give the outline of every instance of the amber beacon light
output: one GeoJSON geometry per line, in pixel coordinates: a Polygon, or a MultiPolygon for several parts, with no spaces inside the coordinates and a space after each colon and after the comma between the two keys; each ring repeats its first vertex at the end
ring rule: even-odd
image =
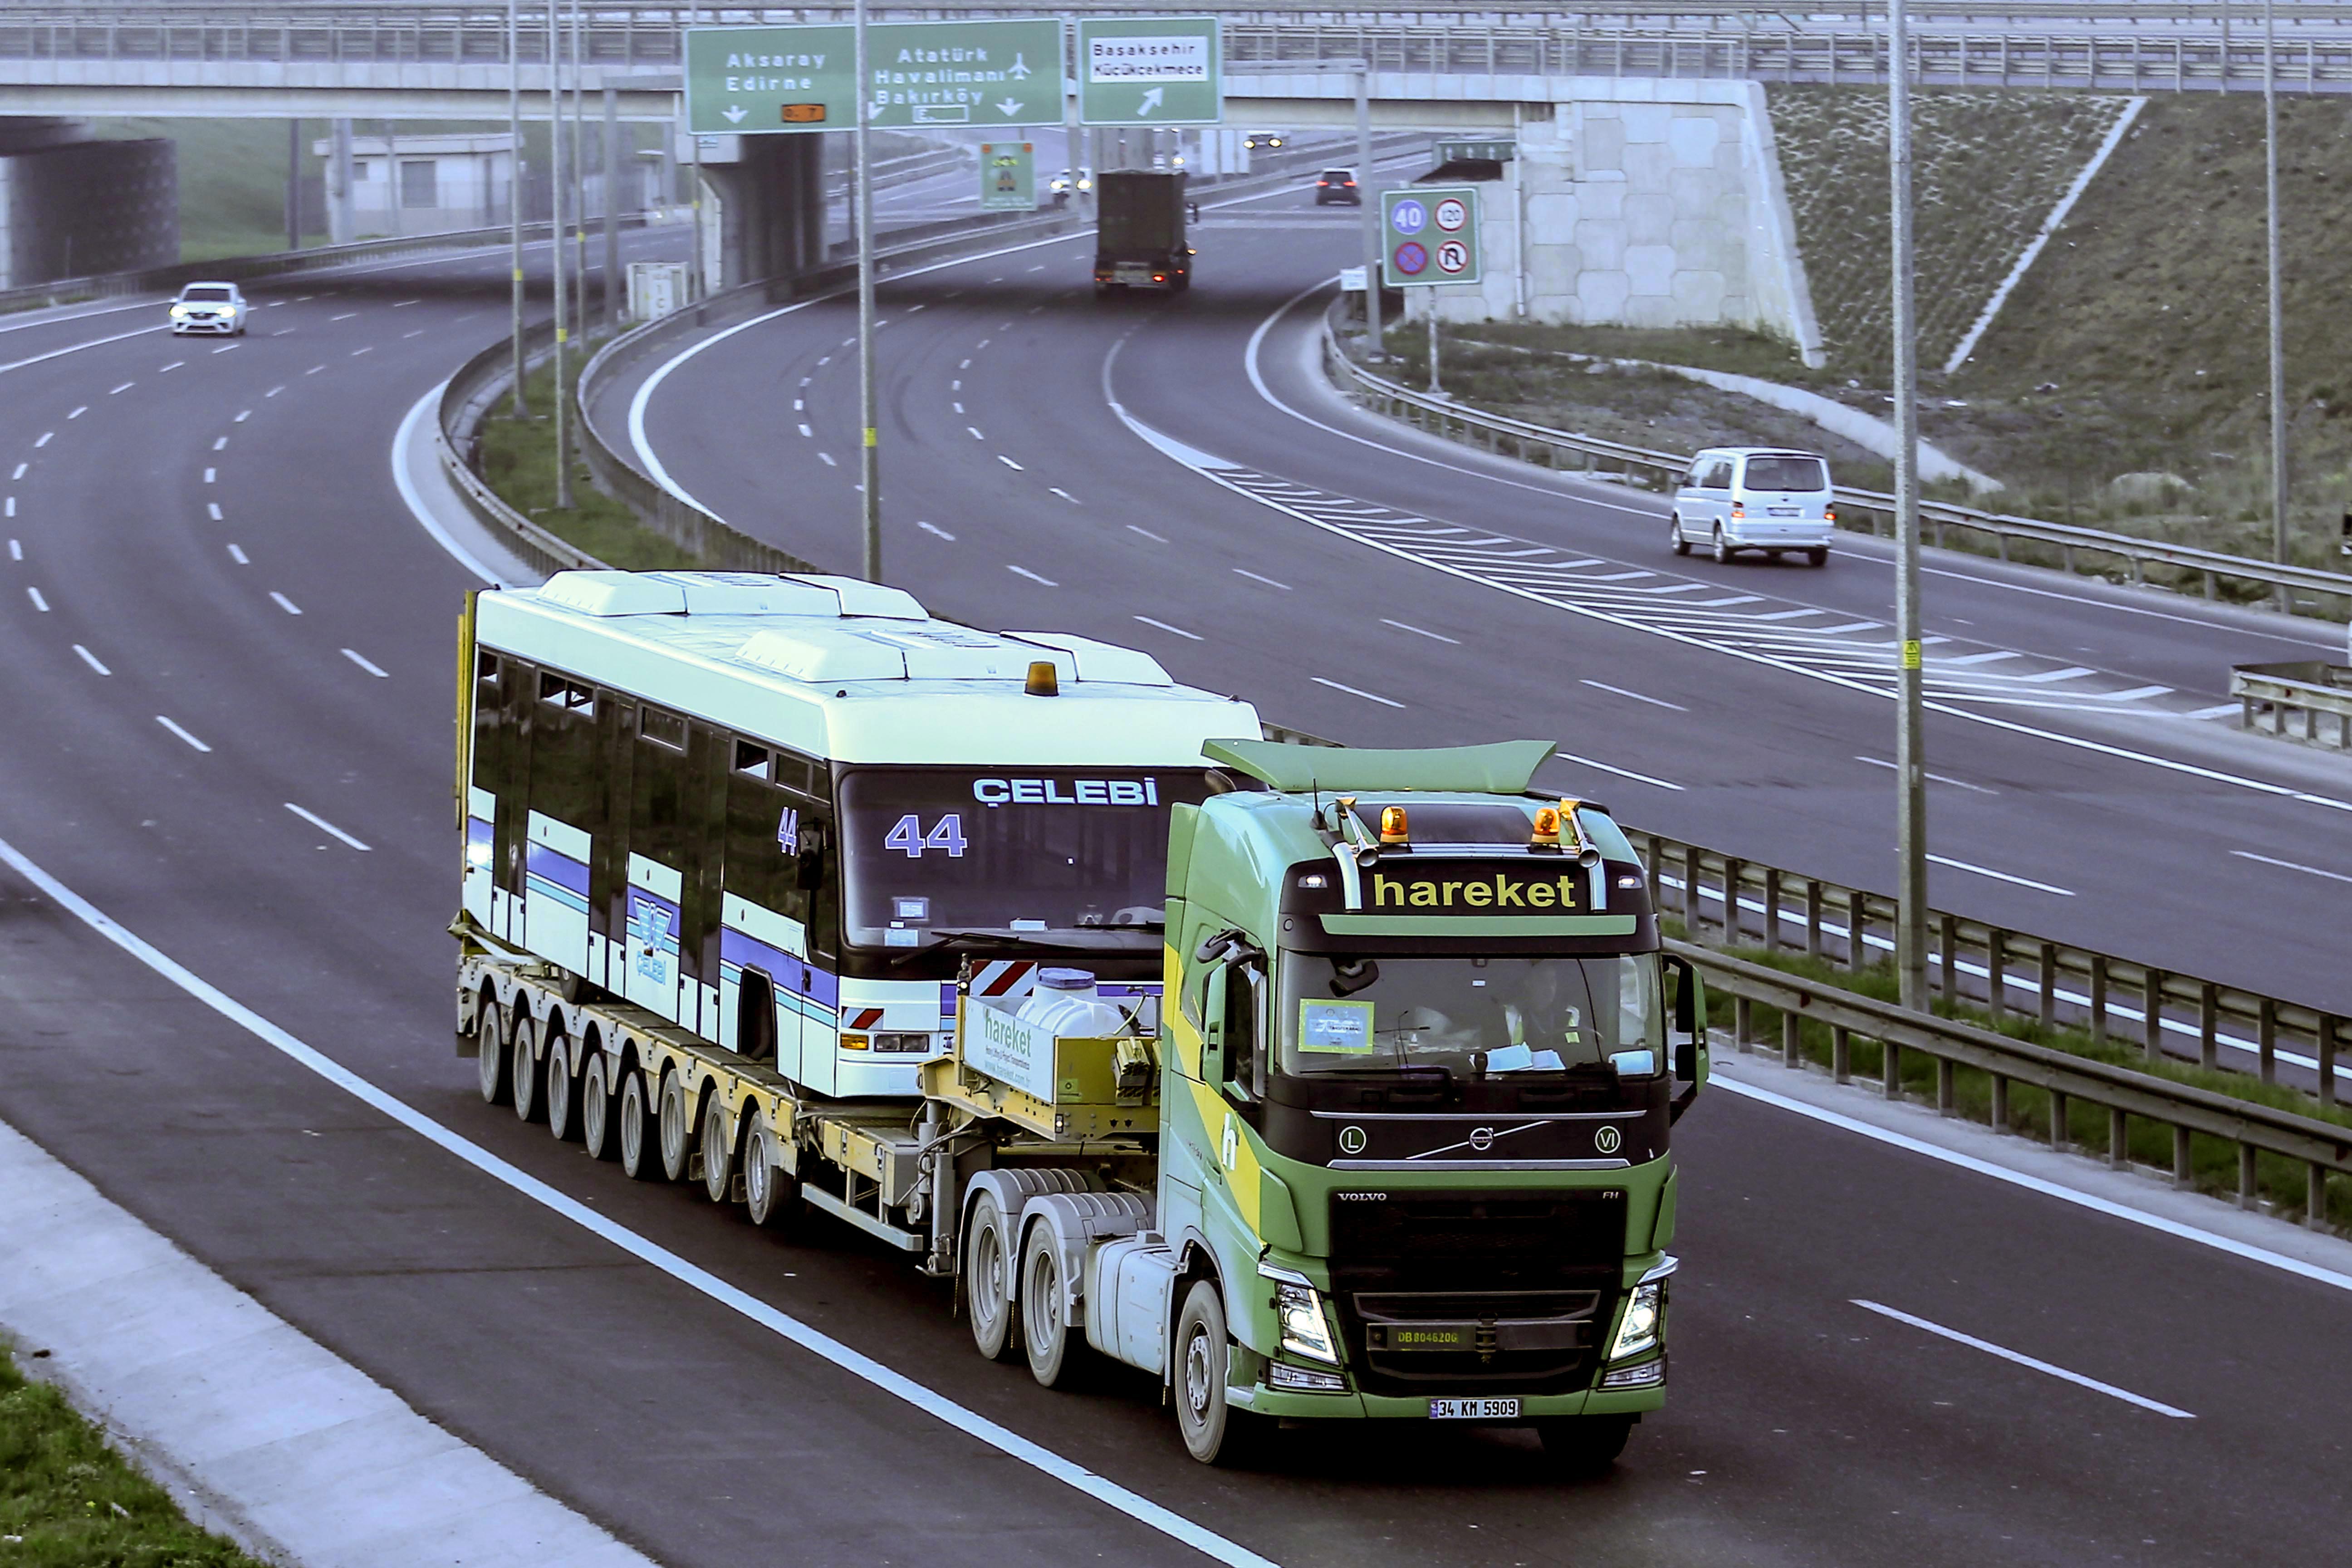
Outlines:
{"type": "Polygon", "coordinates": [[[1397,805],[1382,807],[1380,821],[1380,839],[1382,844],[1399,844],[1408,841],[1408,821],[1405,808],[1397,805]]]}
{"type": "Polygon", "coordinates": [[[1055,666],[1050,661],[1040,660],[1029,663],[1024,687],[1024,693],[1031,696],[1054,697],[1058,695],[1058,679],[1055,666]]]}

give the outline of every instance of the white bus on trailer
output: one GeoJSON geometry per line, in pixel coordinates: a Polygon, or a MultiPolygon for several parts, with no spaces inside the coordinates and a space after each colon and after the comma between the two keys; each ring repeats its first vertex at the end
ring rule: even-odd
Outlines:
{"type": "MultiPolygon", "coordinates": [[[[919,1066],[949,1047],[960,966],[985,958],[995,994],[1023,993],[1040,962],[1078,963],[1156,1027],[1169,811],[1208,793],[1202,742],[1260,733],[1249,704],[1178,685],[1147,654],[1057,633],[990,633],[934,618],[905,592],[847,579],[720,573],[567,572],[536,590],[483,592],[473,601],[465,644],[459,768],[465,805],[464,918],[474,939],[555,966],[574,995],[626,1003],[823,1097],[916,1097],[919,1066]]],[[[503,1050],[484,1069],[485,1092],[511,1092],[503,1050]]]]}

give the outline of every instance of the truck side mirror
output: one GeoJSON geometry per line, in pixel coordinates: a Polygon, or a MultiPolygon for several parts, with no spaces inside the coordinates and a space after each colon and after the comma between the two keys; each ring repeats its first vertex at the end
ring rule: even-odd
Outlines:
{"type": "Polygon", "coordinates": [[[1229,970],[1222,964],[1212,971],[1207,979],[1202,1011],[1202,1047],[1199,1080],[1213,1085],[1222,1084],[1226,1079],[1226,1052],[1225,1029],[1229,970]]]}
{"type": "Polygon", "coordinates": [[[1669,955],[1664,963],[1675,980],[1672,1024],[1675,1077],[1695,1084],[1704,1082],[1707,1068],[1705,1037],[1706,1003],[1703,984],[1694,965],[1685,958],[1669,955]]]}

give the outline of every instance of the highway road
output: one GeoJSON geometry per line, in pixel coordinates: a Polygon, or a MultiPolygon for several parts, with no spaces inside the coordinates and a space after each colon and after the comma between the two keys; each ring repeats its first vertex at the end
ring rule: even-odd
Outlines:
{"type": "MultiPolygon", "coordinates": [[[[1685,1121],[1672,1398],[1608,1481],[1563,1489],[1517,1431],[1295,1432],[1263,1472],[1210,1472],[1187,1461],[1151,1392],[1118,1378],[1074,1396],[976,1357],[936,1289],[853,1235],[790,1248],[688,1194],[631,1184],[476,1098],[472,1066],[451,1056],[449,975],[458,846],[448,816],[450,631],[467,577],[408,516],[385,458],[393,431],[452,365],[504,330],[501,256],[258,288],[257,330],[240,344],[172,342],[129,311],[0,331],[0,471],[5,480],[0,841],[0,1114],[229,1279],[448,1426],[668,1564],[1161,1562],[1264,1558],[1291,1564],[2170,1563],[2319,1560],[2336,1547],[2350,1368],[2320,1353],[2347,1326],[2343,1290],[1721,1091],[1685,1121]],[[780,1335],[781,1312],[931,1391],[944,1421],[780,1335]],[[32,865],[215,989],[172,984],[77,918],[32,865]],[[973,1434],[982,1418],[1126,1489],[1103,1500],[973,1434]],[[289,1054],[299,1041],[385,1098],[369,1106],[289,1054]],[[241,1003],[284,1034],[266,1039],[205,998],[241,1003]]],[[[1290,212],[1202,237],[1208,283],[1191,301],[1095,310],[1067,246],[934,273],[887,290],[891,557],[900,579],[952,615],[1116,635],[1295,721],[1366,741],[1560,731],[1570,750],[1685,784],[1676,792],[1607,775],[1627,816],[1769,835],[1742,810],[1776,795],[1824,853],[1863,819],[1873,775],[1822,782],[1810,738],[1862,747],[1880,699],[1413,565],[1190,474],[1106,410],[1102,377],[1136,422],[1290,477],[1287,501],[1328,487],[1437,515],[1415,487],[1556,548],[1585,531],[1625,528],[1616,556],[1661,571],[1654,527],[1548,497],[1538,507],[1490,477],[1358,449],[1236,393],[1232,358],[1342,243],[1325,218],[1290,212]]],[[[846,483],[817,454],[848,451],[838,311],[820,306],[730,340],[669,380],[690,406],[655,443],[724,510],[829,560],[853,545],[846,483]],[[772,420],[719,427],[739,352],[772,420]],[[782,408],[815,392],[804,439],[782,408]],[[756,452],[766,479],[725,493],[756,452]]],[[[1982,820],[2026,832],[2047,810],[2100,816],[2095,805],[2017,798],[2068,767],[2123,812],[2150,788],[2094,752],[1974,729],[1954,774],[2011,794],[1982,820]]],[[[1875,569],[1858,557],[1818,577],[1772,573],[1775,595],[1873,601],[1875,569]]],[[[1265,355],[1275,391],[1307,396],[1265,355]]],[[[2260,902],[2232,883],[2230,919],[2260,902]]]]}

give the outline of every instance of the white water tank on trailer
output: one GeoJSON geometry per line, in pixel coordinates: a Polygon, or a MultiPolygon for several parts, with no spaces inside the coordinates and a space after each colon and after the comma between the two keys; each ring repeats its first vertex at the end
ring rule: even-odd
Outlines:
{"type": "Polygon", "coordinates": [[[1021,1021],[1045,1026],[1055,1036],[1097,1038],[1118,1036],[1125,1030],[1126,1015],[1119,1006],[1099,996],[1094,973],[1076,968],[1051,967],[1038,971],[1034,989],[1016,1015],[1021,1021]]]}

